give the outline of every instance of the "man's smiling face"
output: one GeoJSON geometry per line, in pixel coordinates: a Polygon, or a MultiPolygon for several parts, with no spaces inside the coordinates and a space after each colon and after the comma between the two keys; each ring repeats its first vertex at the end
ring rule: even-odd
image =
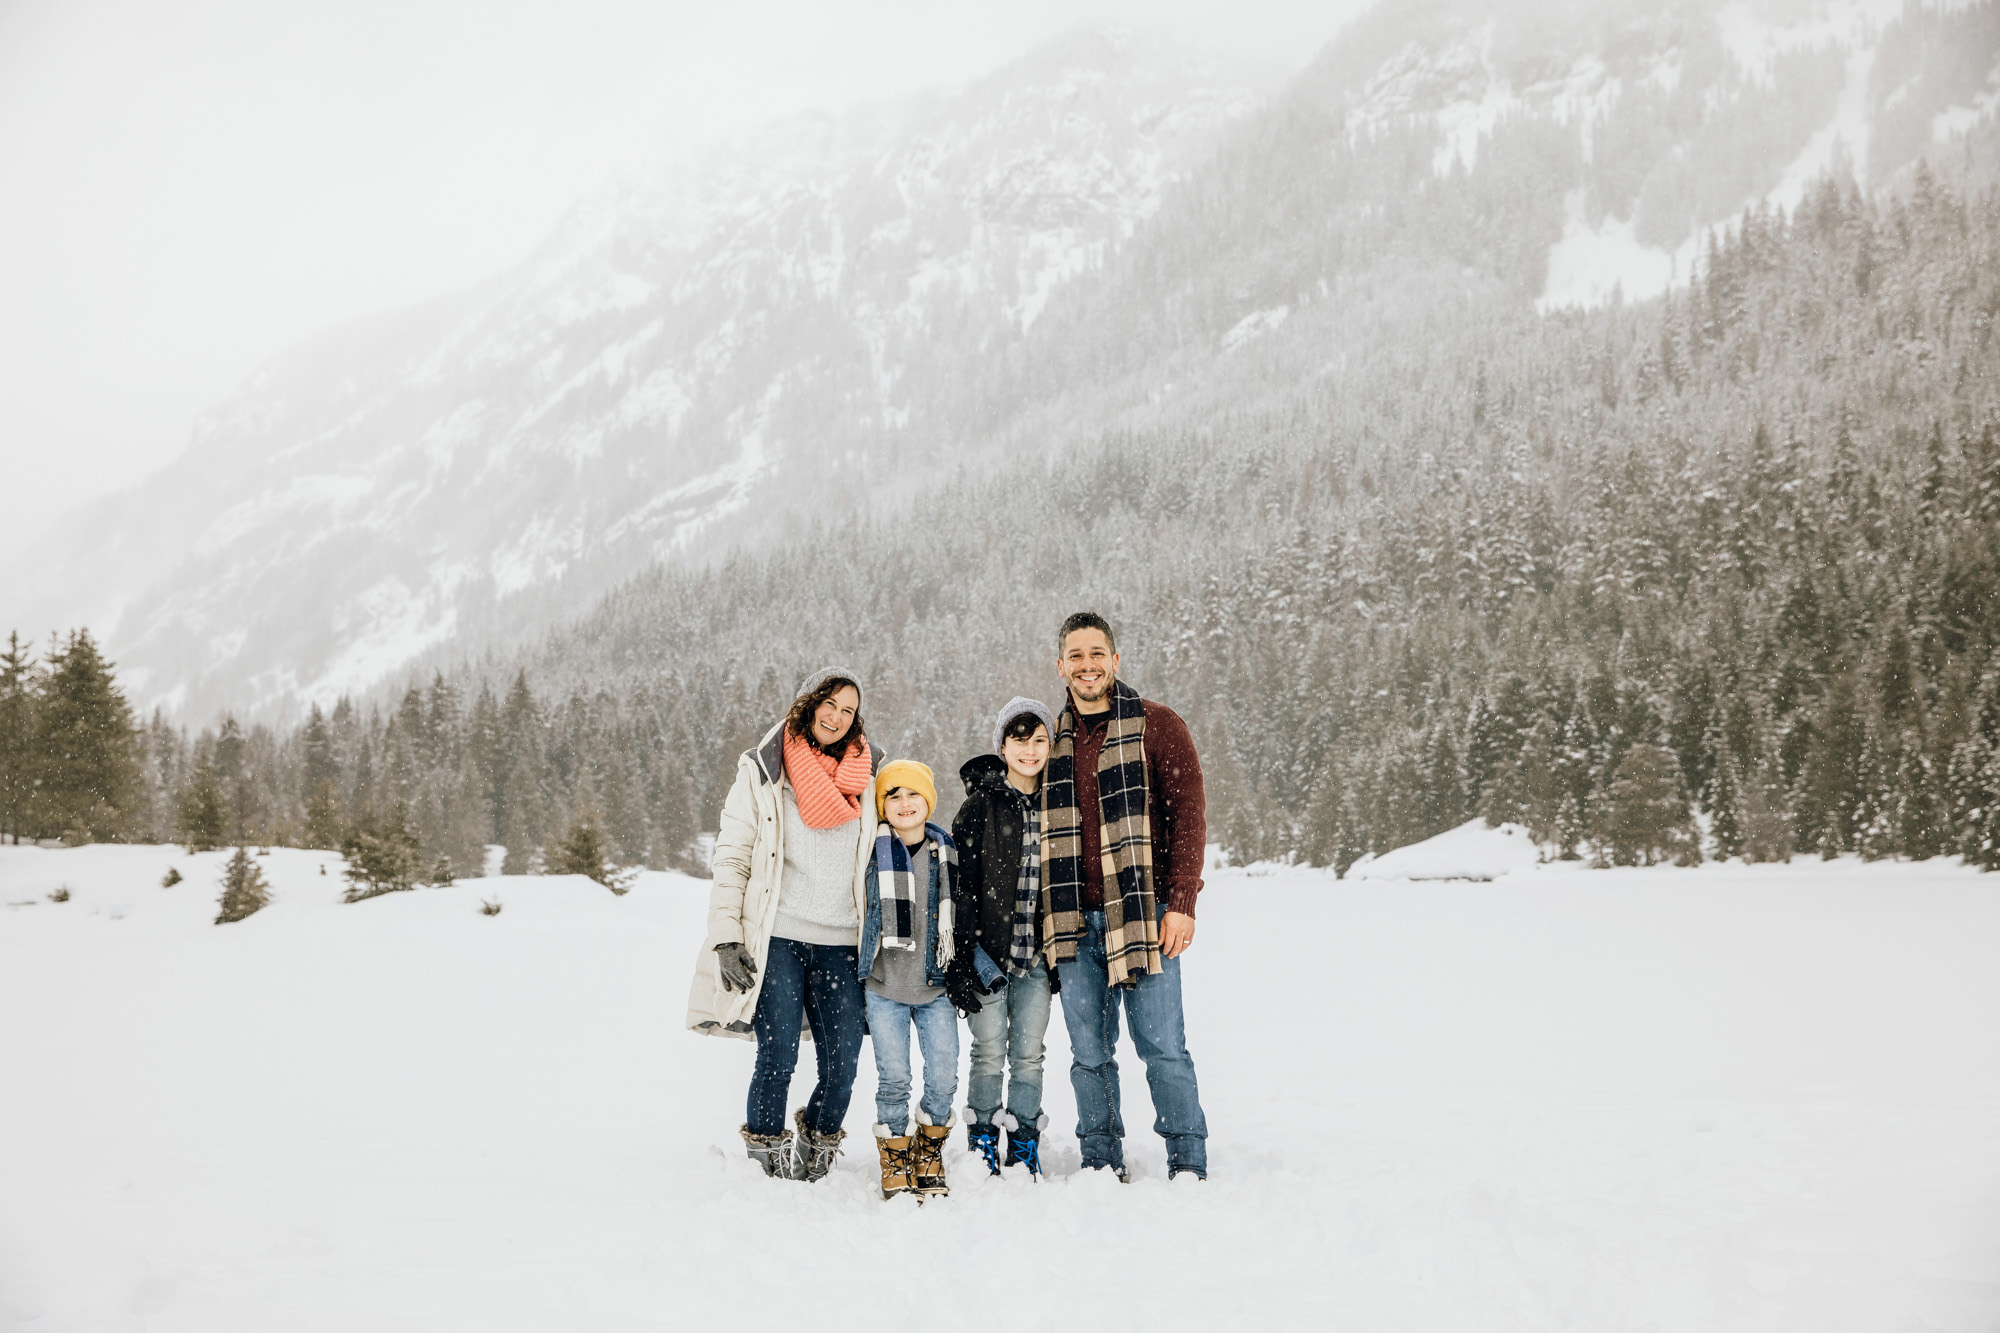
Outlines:
{"type": "Polygon", "coordinates": [[[1065,637],[1058,663],[1058,671],[1080,704],[1094,704],[1106,699],[1116,679],[1119,660],[1104,632],[1095,628],[1088,627],[1075,630],[1065,637]]]}

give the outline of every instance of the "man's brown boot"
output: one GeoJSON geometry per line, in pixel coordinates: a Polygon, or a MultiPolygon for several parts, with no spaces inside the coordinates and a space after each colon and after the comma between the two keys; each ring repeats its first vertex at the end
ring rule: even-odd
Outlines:
{"type": "Polygon", "coordinates": [[[881,1171],[881,1195],[885,1200],[898,1193],[909,1192],[914,1189],[912,1138],[908,1135],[892,1136],[887,1125],[877,1122],[873,1128],[878,1143],[881,1171]]]}

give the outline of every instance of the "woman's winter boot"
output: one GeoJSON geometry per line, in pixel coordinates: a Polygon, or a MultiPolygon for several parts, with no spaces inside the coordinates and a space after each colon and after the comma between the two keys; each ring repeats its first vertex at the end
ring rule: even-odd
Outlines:
{"type": "Polygon", "coordinates": [[[795,1178],[813,1182],[822,1179],[831,1170],[845,1136],[843,1129],[826,1134],[816,1132],[806,1125],[806,1108],[799,1108],[793,1117],[798,1130],[798,1145],[795,1178]]]}
{"type": "Polygon", "coordinates": [[[1004,1165],[1025,1165],[1032,1176],[1038,1177],[1043,1172],[1039,1160],[1039,1131],[1046,1123],[1046,1113],[1039,1115],[1033,1123],[1024,1124],[1010,1113],[1004,1117],[1007,1128],[1007,1137],[1004,1165]]]}
{"type": "Polygon", "coordinates": [[[772,1135],[760,1135],[752,1133],[746,1124],[739,1129],[751,1160],[758,1162],[767,1176],[787,1179],[794,1178],[794,1162],[791,1131],[784,1130],[772,1135]]]}
{"type": "Polygon", "coordinates": [[[913,1191],[915,1183],[913,1172],[913,1141],[910,1135],[893,1136],[887,1125],[877,1121],[873,1128],[878,1144],[881,1172],[881,1194],[885,1200],[898,1193],[913,1191]]]}
{"type": "Polygon", "coordinates": [[[916,1192],[923,1195],[947,1195],[949,1191],[945,1175],[943,1151],[948,1139],[953,1116],[949,1112],[943,1124],[932,1123],[927,1115],[919,1109],[913,1153],[913,1170],[916,1192]]]}
{"type": "Polygon", "coordinates": [[[999,1127],[993,1123],[976,1122],[968,1125],[968,1151],[981,1155],[991,1175],[1001,1175],[1001,1162],[999,1156],[999,1127]]]}

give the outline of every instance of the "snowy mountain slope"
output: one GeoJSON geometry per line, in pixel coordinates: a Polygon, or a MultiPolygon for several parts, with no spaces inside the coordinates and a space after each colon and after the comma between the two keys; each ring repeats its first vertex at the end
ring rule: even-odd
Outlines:
{"type": "MultiPolygon", "coordinates": [[[[47,1333],[122,1330],[617,1330],[724,1326],[925,1329],[992,1322],[995,1274],[1091,1323],[1127,1319],[1137,1290],[1151,1327],[1414,1330],[1986,1330],[2000,1317],[2000,1055],[1989,1038],[2000,920],[1989,884],[1957,865],[1854,861],[1593,872],[1543,865],[1485,883],[1350,884],[1298,869],[1218,871],[1202,896],[1202,934],[1183,966],[1189,1031],[1211,1135],[1209,1181],[1167,1183],[1140,1062],[1121,1052],[1131,1185],[1080,1172],[1063,1020],[1049,1027],[1045,1182],[978,1175],[954,1132],[948,1199],[883,1203],[870,1190],[873,1053],[862,1057],[843,1157],[817,1186],[763,1179],[737,1139],[752,1047],[681,1031],[689,965],[703,933],[704,884],[648,873],[621,899],[577,877],[499,877],[341,906],[332,855],[279,848],[263,860],[274,902],[244,922],[212,926],[222,856],[137,845],[0,851],[0,1244],[0,1331],[47,1333]],[[1313,967],[1270,967],[1273,920],[1320,944],[1313,967]],[[922,1282],[885,1282],[884,1253],[923,1255],[922,1282]],[[1053,1245],[1138,1283],[1078,1278],[1053,1245]]],[[[812,1079],[808,1054],[792,1086],[796,1105],[812,1079]]]]}
{"type": "Polygon", "coordinates": [[[648,562],[711,546],[772,539],[819,512],[852,508],[897,466],[933,476],[1008,402],[962,392],[978,360],[1002,360],[1058,289],[1156,210],[1165,183],[1200,159],[1220,127],[1253,106],[1252,79],[1125,34],[1082,30],[960,91],[836,117],[805,115],[625,177],[585,203],[518,269],[431,310],[362,322],[284,355],[200,424],[188,455],[143,489],[82,517],[69,545],[46,551],[29,624],[86,616],[110,639],[142,701],[255,709],[364,687],[432,643],[516,637],[648,562]]]}
{"type": "Polygon", "coordinates": [[[28,626],[87,620],[106,634],[141,702],[276,711],[374,683],[426,658],[504,647],[582,610],[599,592],[644,566],[792,538],[815,516],[896,505],[959,468],[1146,425],[1195,430],[1228,414],[1280,410],[1298,392],[1362,393],[1440,319],[1502,337],[1534,312],[1652,294],[1689,275],[1707,232],[1758,206],[1790,206],[1826,171],[1886,184],[1920,154],[1992,133],[2000,86],[2000,27],[1993,2],[1937,11],[1862,0],[1817,5],[1439,3],[1381,7],[1350,28],[1265,108],[1247,78],[1113,33],[1074,33],[958,93],[770,125],[690,158],[635,171],[586,202],[519,268],[446,303],[337,330],[279,360],[206,421],[187,457],[138,492],[91,511],[35,578],[36,603],[7,609],[28,626]]]}

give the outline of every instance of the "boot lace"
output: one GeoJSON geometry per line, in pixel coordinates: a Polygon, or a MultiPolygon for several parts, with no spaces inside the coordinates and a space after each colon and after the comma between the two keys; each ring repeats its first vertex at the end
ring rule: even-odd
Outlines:
{"type": "Polygon", "coordinates": [[[1030,1174],[1037,1177],[1043,1172],[1039,1162],[1039,1148],[1038,1139],[1015,1139],[1012,1144],[1016,1160],[1027,1168],[1030,1174]]]}
{"type": "Polygon", "coordinates": [[[901,1177],[906,1183],[896,1189],[905,1191],[914,1189],[916,1181],[914,1145],[908,1144],[901,1148],[894,1147],[886,1140],[881,1140],[881,1150],[890,1174],[901,1177]]]}
{"type": "Polygon", "coordinates": [[[835,1160],[841,1153],[841,1136],[812,1133],[808,1136],[802,1135],[799,1141],[805,1151],[801,1153],[801,1178],[810,1181],[817,1181],[829,1173],[835,1160]]]}

